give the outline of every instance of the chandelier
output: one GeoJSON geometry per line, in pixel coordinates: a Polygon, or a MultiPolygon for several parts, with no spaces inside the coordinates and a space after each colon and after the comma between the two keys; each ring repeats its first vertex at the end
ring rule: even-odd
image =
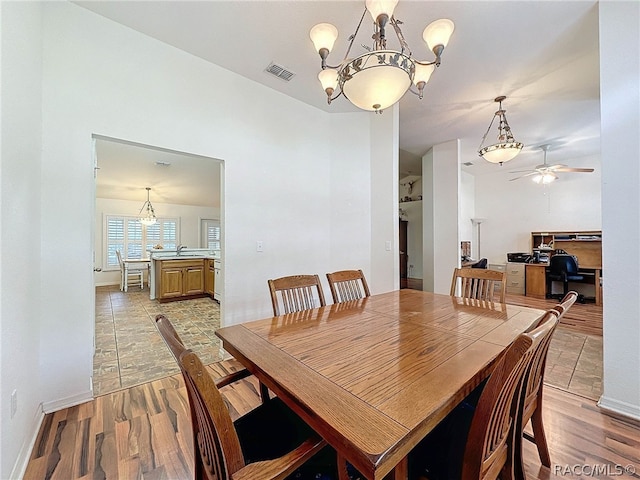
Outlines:
{"type": "Polygon", "coordinates": [[[139,222],[146,226],[150,226],[155,224],[157,220],[155,214],[154,209],[150,201],[150,192],[151,188],[146,186],[147,194],[147,199],[140,210],[139,215],[140,215],[139,222]],[[142,215],[143,209],[144,211],[146,206],[146,211],[144,216],[142,215]]]}
{"type": "Polygon", "coordinates": [[[498,163],[501,165],[505,162],[511,160],[520,153],[524,145],[520,142],[516,142],[514,138],[506,118],[505,112],[502,108],[501,102],[507,98],[504,96],[499,96],[493,100],[499,103],[499,109],[495,113],[487,130],[482,139],[478,152],[484,159],[492,163],[498,163]],[[496,118],[499,118],[497,142],[493,144],[483,147],[483,145],[496,118]]]}
{"type": "Polygon", "coordinates": [[[440,65],[442,54],[454,29],[454,23],[448,19],[437,20],[428,25],[423,32],[423,38],[435,56],[435,60],[429,62],[414,59],[400,28],[402,22],[393,17],[393,11],[399,0],[366,0],[366,6],[355,32],[350,36],[347,50],[341,63],[336,66],[327,66],[327,58],[332,49],[338,34],[336,27],[327,23],[321,23],[313,27],[310,32],[311,39],[321,58],[321,70],[318,77],[327,95],[328,104],[342,94],[352,103],[361,109],[378,113],[398,102],[408,90],[422,98],[424,88],[435,68],[440,65]],[[354,41],[368,10],[374,20],[373,39],[373,47],[362,45],[366,53],[353,57],[349,57],[354,41]],[[400,45],[400,50],[387,49],[386,28],[389,23],[395,32],[400,45]],[[414,84],[415,90],[410,87],[414,84]]]}

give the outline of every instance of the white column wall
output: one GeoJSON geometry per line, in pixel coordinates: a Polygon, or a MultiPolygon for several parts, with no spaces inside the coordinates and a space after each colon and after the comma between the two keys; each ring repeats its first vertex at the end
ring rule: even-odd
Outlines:
{"type": "Polygon", "coordinates": [[[395,106],[386,110],[380,115],[374,115],[370,117],[371,125],[370,136],[371,140],[370,163],[371,177],[371,189],[370,193],[372,226],[370,243],[371,251],[372,277],[368,281],[372,294],[385,292],[399,289],[400,285],[399,274],[399,259],[398,192],[399,186],[398,181],[399,169],[398,165],[399,153],[399,105],[395,106]],[[394,132],[392,136],[388,134],[394,132]]]}
{"type": "Polygon", "coordinates": [[[453,270],[460,264],[460,241],[458,220],[459,216],[460,191],[459,142],[455,140],[434,146],[423,158],[423,221],[424,228],[423,243],[424,275],[423,290],[449,295],[453,270]]]}
{"type": "Polygon", "coordinates": [[[40,251],[41,221],[40,203],[41,113],[42,43],[40,5],[32,2],[0,2],[1,91],[0,190],[0,370],[0,478],[17,478],[17,471],[25,466],[32,438],[28,433],[36,429],[41,417],[38,408],[41,397],[41,382],[38,375],[39,356],[40,290],[39,285],[41,258],[40,251]],[[11,394],[16,391],[16,415],[11,415],[11,394]],[[16,467],[17,457],[24,461],[16,467]]]}
{"type": "Polygon", "coordinates": [[[640,257],[636,254],[640,240],[640,112],[640,4],[636,2],[599,2],[600,31],[600,58],[601,136],[603,172],[602,180],[603,244],[603,303],[604,325],[603,331],[604,367],[603,393],[599,403],[602,407],[640,419],[640,305],[638,301],[640,294],[640,257]]]}

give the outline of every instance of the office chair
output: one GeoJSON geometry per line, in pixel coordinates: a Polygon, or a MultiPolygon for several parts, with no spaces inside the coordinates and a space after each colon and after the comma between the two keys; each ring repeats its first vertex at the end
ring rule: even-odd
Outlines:
{"type": "Polygon", "coordinates": [[[549,271],[547,277],[547,283],[548,287],[547,296],[549,298],[555,297],[552,294],[552,281],[558,281],[563,282],[563,293],[555,296],[562,299],[569,291],[569,281],[583,281],[585,276],[578,274],[578,264],[576,259],[572,255],[566,254],[556,254],[551,257],[550,262],[549,271]]]}
{"type": "Polygon", "coordinates": [[[474,264],[471,265],[471,268],[475,268],[486,269],[488,261],[487,258],[481,258],[479,261],[474,264]]]}

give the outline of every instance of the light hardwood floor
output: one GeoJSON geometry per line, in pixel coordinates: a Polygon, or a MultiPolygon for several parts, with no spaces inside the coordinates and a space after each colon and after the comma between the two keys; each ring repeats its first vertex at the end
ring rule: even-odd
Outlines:
{"type": "MultiPolygon", "coordinates": [[[[188,403],[183,381],[180,374],[98,397],[94,401],[47,415],[39,434],[24,478],[28,480],[55,479],[73,480],[100,479],[161,479],[184,480],[193,478],[192,446],[188,403]]],[[[534,446],[526,441],[524,447],[527,478],[531,480],[545,480],[557,478],[614,480],[640,478],[640,423],[616,418],[603,414],[594,401],[547,385],[544,391],[544,419],[552,461],[551,469],[541,466],[534,446]],[[636,473],[624,473],[624,468],[636,473]]],[[[257,406],[260,400],[257,382],[253,378],[222,389],[234,419],[257,406]]],[[[222,362],[208,367],[213,376],[219,376],[236,368],[235,362],[222,362]]]]}

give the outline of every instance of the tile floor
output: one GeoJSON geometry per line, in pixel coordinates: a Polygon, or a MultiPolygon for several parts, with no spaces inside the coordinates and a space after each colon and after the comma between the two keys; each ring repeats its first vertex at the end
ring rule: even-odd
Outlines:
{"type": "Polygon", "coordinates": [[[220,312],[218,303],[209,298],[202,298],[175,302],[161,303],[149,299],[149,289],[130,288],[127,293],[121,292],[117,286],[96,287],[96,315],[93,387],[94,397],[121,389],[141,384],[152,380],[179,373],[178,366],[156,330],[154,319],[157,314],[162,313],[169,318],[185,343],[198,354],[206,365],[221,360],[220,340],[213,334],[220,325],[220,312]]]}
{"type": "MultiPolygon", "coordinates": [[[[165,303],[150,300],[148,290],[130,289],[126,294],[114,286],[96,288],[96,351],[94,357],[94,396],[101,395],[178,373],[178,367],[156,330],[153,320],[158,313],[164,313],[172,322],[185,343],[200,356],[206,365],[221,360],[220,343],[214,332],[220,325],[219,303],[207,298],[165,303]]],[[[567,391],[595,400],[600,397],[602,385],[602,337],[575,332],[560,325],[554,334],[547,359],[545,382],[567,391]]]]}

